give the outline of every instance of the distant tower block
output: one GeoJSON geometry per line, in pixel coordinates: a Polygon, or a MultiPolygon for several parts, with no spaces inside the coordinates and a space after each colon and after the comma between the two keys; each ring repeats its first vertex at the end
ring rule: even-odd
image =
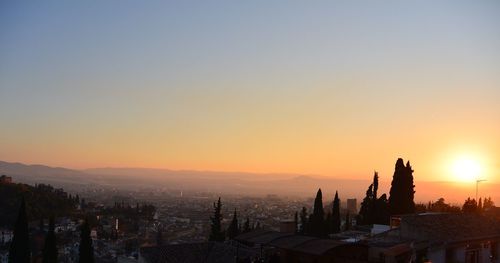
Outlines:
{"type": "Polygon", "coordinates": [[[358,213],[357,206],[357,199],[355,198],[351,199],[347,199],[347,210],[350,211],[348,212],[352,214],[356,214],[358,213]]]}

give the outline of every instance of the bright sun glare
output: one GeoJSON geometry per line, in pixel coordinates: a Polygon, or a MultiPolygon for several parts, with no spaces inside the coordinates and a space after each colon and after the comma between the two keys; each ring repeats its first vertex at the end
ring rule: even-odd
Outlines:
{"type": "Polygon", "coordinates": [[[455,160],[452,166],[453,173],[457,181],[473,181],[478,180],[481,174],[481,166],[478,160],[466,157],[462,157],[455,160]]]}

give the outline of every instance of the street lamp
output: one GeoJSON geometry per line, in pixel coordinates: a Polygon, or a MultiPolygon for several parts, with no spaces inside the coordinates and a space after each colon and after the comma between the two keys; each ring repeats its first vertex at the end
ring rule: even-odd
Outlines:
{"type": "Polygon", "coordinates": [[[486,181],[488,180],[483,179],[479,179],[477,180],[476,181],[476,202],[478,202],[478,186],[480,182],[486,181]]]}

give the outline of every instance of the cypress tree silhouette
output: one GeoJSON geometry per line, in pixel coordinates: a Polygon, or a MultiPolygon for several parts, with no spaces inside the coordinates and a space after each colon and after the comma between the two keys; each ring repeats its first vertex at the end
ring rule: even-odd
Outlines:
{"type": "Polygon", "coordinates": [[[213,205],[214,209],[214,213],[213,217],[209,218],[211,219],[211,231],[209,237],[209,241],[216,241],[221,242],[225,240],[224,234],[222,230],[221,223],[222,219],[221,208],[222,206],[220,196],[219,198],[216,205],[215,201],[213,205]]]}
{"type": "Polygon", "coordinates": [[[30,243],[29,238],[29,233],[27,217],[26,212],[26,207],[24,195],[21,200],[18,217],[14,229],[14,235],[10,247],[9,252],[8,263],[30,263],[31,259],[30,243]]]}
{"type": "Polygon", "coordinates": [[[388,200],[387,199],[386,194],[384,194],[378,199],[378,184],[379,179],[378,172],[374,171],[373,181],[366,192],[366,195],[361,204],[361,208],[359,213],[356,219],[358,225],[381,224],[388,224],[389,222],[388,200]]]}
{"type": "Polygon", "coordinates": [[[321,189],[319,189],[316,196],[314,203],[313,213],[310,217],[310,234],[317,237],[323,237],[327,235],[326,226],[324,219],[325,214],[324,211],[322,199],[322,193],[321,189]]]}
{"type": "Polygon", "coordinates": [[[45,242],[43,250],[43,258],[42,263],[57,263],[58,261],[58,257],[57,242],[55,233],[55,229],[54,218],[50,216],[49,223],[49,227],[45,240],[45,242]]]}
{"type": "Polygon", "coordinates": [[[158,224],[156,228],[157,229],[156,236],[156,244],[159,246],[163,245],[163,226],[160,224],[158,224]]]}
{"type": "Polygon", "coordinates": [[[327,212],[325,220],[326,230],[327,233],[329,234],[333,233],[333,227],[332,212],[330,211],[328,212],[327,212]]]}
{"type": "Polygon", "coordinates": [[[391,185],[389,201],[389,209],[391,215],[401,214],[405,214],[414,213],[415,209],[414,197],[413,170],[408,160],[406,167],[404,164],[403,159],[399,158],[396,163],[393,178],[391,185]]]}
{"type": "Polygon", "coordinates": [[[332,214],[332,232],[335,233],[339,233],[341,229],[340,228],[341,223],[340,214],[340,201],[338,196],[338,192],[336,191],[333,203],[332,214]]]}
{"type": "Polygon", "coordinates": [[[234,239],[239,233],[238,225],[237,212],[235,208],[232,220],[227,230],[227,235],[229,239],[234,239]]]}
{"type": "Polygon", "coordinates": [[[372,209],[371,211],[373,200],[373,183],[372,183],[367,190],[366,193],[365,197],[362,202],[361,205],[360,211],[357,217],[357,225],[364,225],[369,224],[373,221],[372,218],[372,209]]]}
{"type": "Polygon", "coordinates": [[[243,226],[243,233],[246,233],[251,231],[250,222],[248,217],[247,216],[243,226]]]}
{"type": "Polygon", "coordinates": [[[94,263],[94,252],[92,242],[92,240],[90,236],[90,227],[86,219],[84,221],[80,228],[81,228],[80,240],[79,251],[79,263],[94,263]]]}
{"type": "Polygon", "coordinates": [[[347,211],[345,219],[345,231],[346,231],[350,230],[351,224],[350,218],[349,211],[347,211]]]}
{"type": "Polygon", "coordinates": [[[390,216],[387,197],[386,194],[384,194],[374,202],[375,204],[374,211],[373,209],[372,216],[373,220],[372,223],[377,224],[381,224],[388,225],[390,220],[390,216]]]}
{"type": "Polygon", "coordinates": [[[307,233],[308,230],[309,232],[308,225],[308,215],[306,207],[303,207],[300,214],[300,220],[301,224],[300,225],[298,233],[303,235],[307,233]]]}
{"type": "Polygon", "coordinates": [[[298,212],[296,211],[294,215],[295,232],[297,234],[299,232],[298,225],[298,212]]]}

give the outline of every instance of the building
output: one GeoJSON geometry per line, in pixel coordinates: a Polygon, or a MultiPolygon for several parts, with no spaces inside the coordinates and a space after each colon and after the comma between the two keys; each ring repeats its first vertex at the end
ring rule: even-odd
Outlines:
{"type": "Polygon", "coordinates": [[[339,241],[340,240],[324,239],[281,232],[262,230],[258,230],[242,234],[236,237],[236,240],[247,246],[260,249],[260,257],[264,259],[268,259],[273,262],[290,263],[322,263],[349,262],[353,263],[362,262],[367,262],[368,254],[368,246],[360,243],[339,241]]]}
{"type": "Polygon", "coordinates": [[[474,263],[489,262],[500,263],[500,221],[495,219],[478,215],[458,213],[454,214],[436,213],[423,213],[425,214],[405,215],[392,218],[390,222],[397,222],[390,230],[374,236],[362,242],[370,247],[369,256],[369,262],[395,262],[422,261],[426,260],[435,263],[455,262],[474,263]]]}
{"type": "Polygon", "coordinates": [[[355,198],[351,199],[347,199],[347,207],[346,207],[350,214],[356,214],[358,213],[357,204],[357,199],[355,198]]]}

